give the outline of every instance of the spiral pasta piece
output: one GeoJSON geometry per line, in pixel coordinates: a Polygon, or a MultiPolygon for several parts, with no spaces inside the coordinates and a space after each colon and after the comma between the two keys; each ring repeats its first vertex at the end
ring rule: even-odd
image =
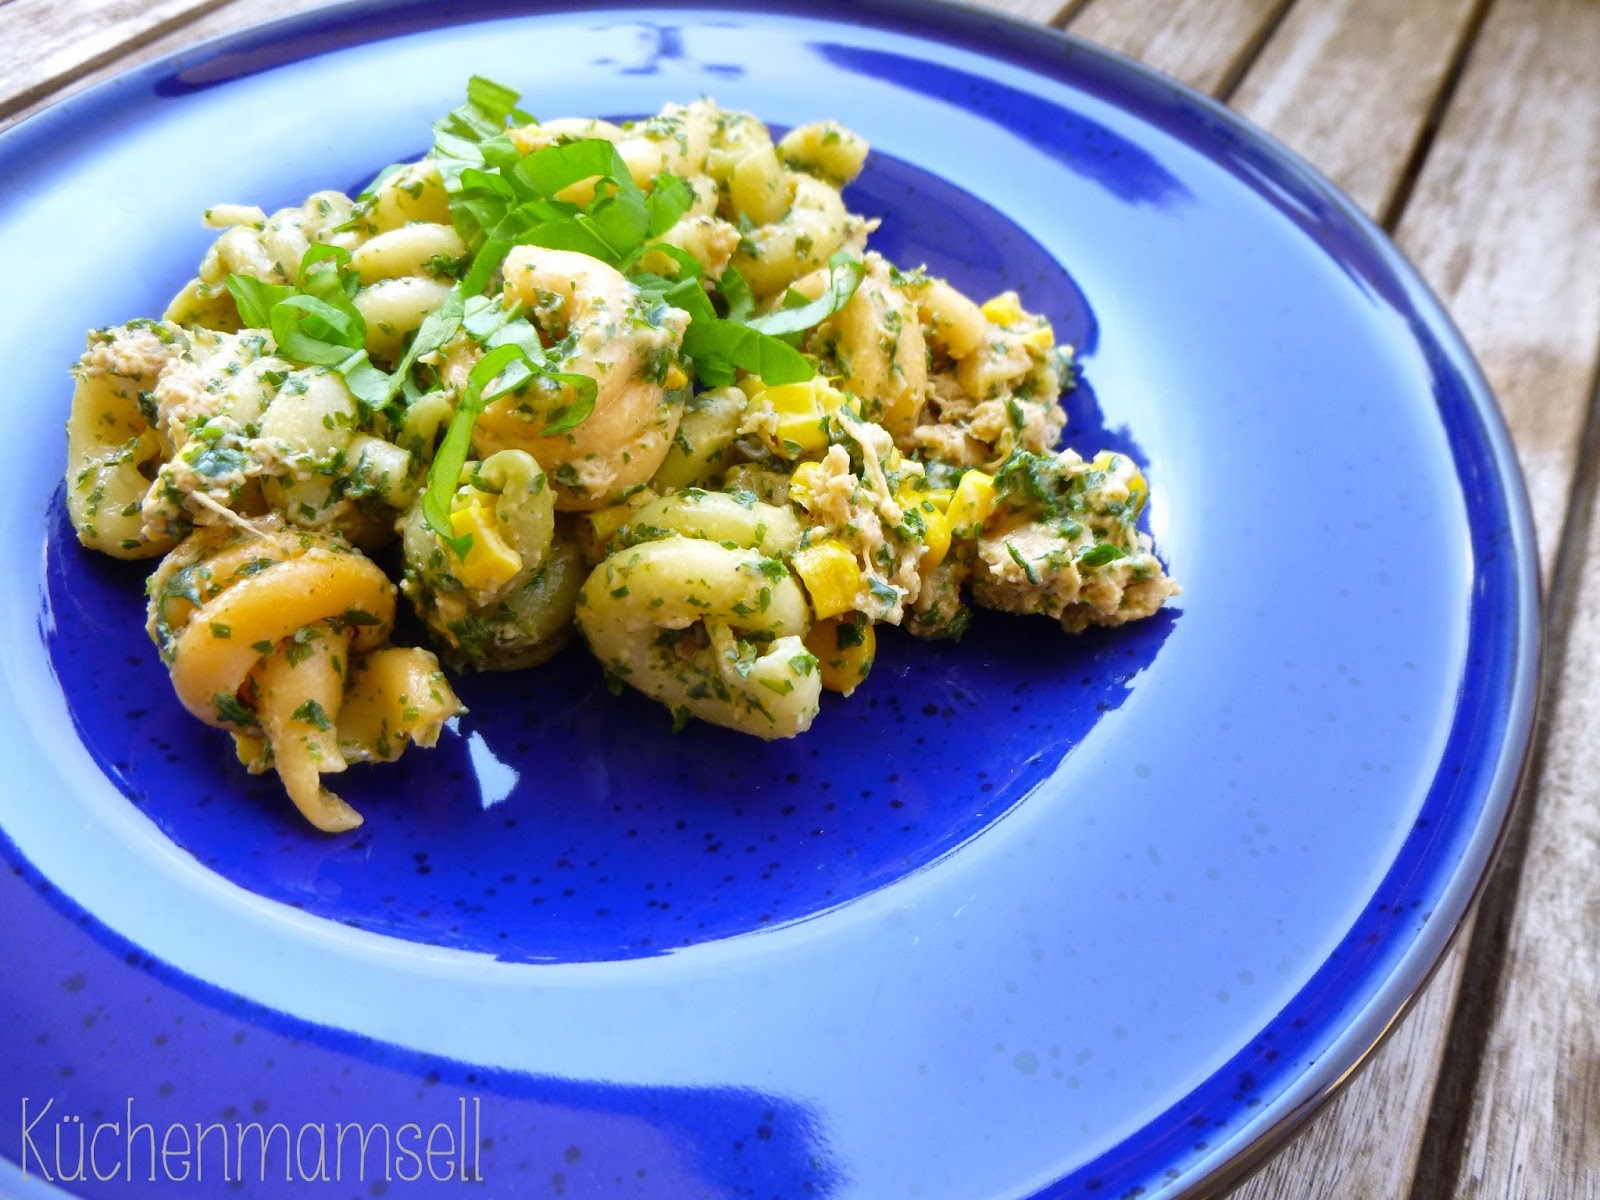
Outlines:
{"type": "Polygon", "coordinates": [[[342,672],[351,641],[348,631],[330,632],[306,642],[304,656],[269,654],[261,662],[251,681],[250,698],[280,778],[291,800],[313,825],[326,832],[341,832],[361,825],[361,815],[334,793],[321,787],[321,774],[343,771],[346,767],[333,722],[340,712],[344,686],[342,672]]]}
{"type": "MultiPolygon", "coordinates": [[[[319,621],[342,620],[357,627],[356,649],[371,649],[381,642],[393,625],[394,587],[377,567],[345,544],[312,545],[299,555],[279,560],[253,575],[236,579],[229,588],[199,609],[174,643],[170,667],[174,688],[185,708],[206,723],[220,726],[235,723],[225,712],[249,675],[278,642],[319,621]]],[[[317,543],[326,539],[302,535],[317,543]]]]}
{"type": "Polygon", "coordinates": [[[642,503],[629,511],[609,539],[609,550],[674,534],[754,550],[773,557],[788,557],[798,546],[804,529],[793,508],[761,502],[748,493],[715,492],[691,488],[642,503]]]}
{"type": "MultiPolygon", "coordinates": [[[[859,398],[863,417],[886,428],[899,442],[908,439],[921,414],[927,395],[927,348],[915,303],[895,284],[889,263],[875,252],[865,256],[865,275],[852,298],[839,312],[816,327],[807,340],[807,349],[818,355],[825,374],[843,390],[859,398]]],[[[821,292],[828,282],[824,273],[800,283],[799,290],[821,292]]]]}
{"type": "Polygon", "coordinates": [[[584,254],[521,245],[509,252],[504,265],[506,304],[523,304],[569,351],[559,364],[562,371],[586,375],[595,381],[597,392],[592,413],[571,431],[547,434],[551,409],[570,400],[565,387],[544,389],[554,395],[509,394],[491,403],[479,419],[473,439],[484,450],[523,449],[549,468],[557,487],[557,507],[566,511],[597,508],[647,481],[666,457],[682,412],[682,372],[671,378],[688,316],[675,308],[646,305],[638,288],[615,269],[584,254]]]}
{"type": "Polygon", "coordinates": [[[362,235],[347,227],[354,211],[350,198],[336,191],[321,191],[310,196],[303,204],[278,210],[269,216],[254,206],[222,205],[206,211],[206,225],[224,230],[203,257],[196,276],[172,300],[163,316],[167,321],[227,332],[238,331],[242,320],[224,280],[232,273],[276,284],[295,283],[304,252],[314,244],[353,246],[362,235]]]}
{"type": "Polygon", "coordinates": [[[87,350],[74,369],[76,381],[68,427],[67,506],[81,543],[121,559],[149,558],[166,552],[174,542],[168,535],[145,531],[140,507],[152,478],[172,449],[141,401],[185,345],[182,334],[172,326],[145,320],[91,333],[87,350]]]}
{"type": "Polygon", "coordinates": [[[748,549],[732,549],[711,541],[675,535],[614,553],[593,570],[578,597],[577,624],[609,674],[668,706],[679,721],[693,717],[769,740],[794,736],[808,729],[819,708],[821,684],[816,659],[803,644],[811,617],[802,591],[782,562],[748,549]]]}
{"type": "Polygon", "coordinates": [[[790,283],[824,265],[835,251],[846,245],[859,249],[869,231],[868,224],[848,212],[837,188],[808,175],[787,171],[783,179],[792,189],[790,202],[780,218],[747,231],[731,261],[746,279],[758,300],[768,300],[781,294],[790,283]]]}
{"type": "MultiPolygon", "coordinates": [[[[378,567],[336,536],[289,530],[270,516],[256,523],[200,529],[168,556],[150,582],[149,630],[168,666],[178,700],[202,722],[234,731],[242,759],[255,771],[275,766],[291,799],[313,826],[332,833],[360,825],[360,815],[321,785],[321,775],[345,770],[347,746],[359,758],[390,758],[395,739],[432,742],[441,723],[460,708],[427,651],[404,651],[401,674],[406,681],[423,669],[429,674],[428,702],[406,699],[396,720],[385,723],[386,688],[368,683],[364,706],[379,713],[379,728],[374,732],[371,712],[357,712],[358,725],[347,733],[339,724],[353,656],[378,654],[393,625],[395,589],[378,567]]],[[[388,660],[377,681],[392,679],[398,665],[388,660]]]]}

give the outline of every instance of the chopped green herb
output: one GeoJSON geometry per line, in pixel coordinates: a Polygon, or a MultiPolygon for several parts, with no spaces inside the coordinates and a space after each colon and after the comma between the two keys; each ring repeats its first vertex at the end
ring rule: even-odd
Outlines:
{"type": "Polygon", "coordinates": [[[311,726],[323,732],[331,730],[333,725],[320,703],[314,699],[308,699],[294,710],[291,714],[291,719],[311,726]]]}
{"type": "Polygon", "coordinates": [[[253,713],[241,703],[237,696],[220,693],[212,697],[212,703],[221,721],[243,728],[255,727],[257,722],[253,713]]]}

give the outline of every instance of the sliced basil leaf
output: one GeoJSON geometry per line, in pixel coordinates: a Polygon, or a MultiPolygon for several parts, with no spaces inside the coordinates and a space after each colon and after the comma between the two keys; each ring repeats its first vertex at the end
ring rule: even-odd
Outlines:
{"type": "Polygon", "coordinates": [[[483,141],[479,147],[485,166],[490,169],[503,172],[514,166],[523,156],[521,151],[507,134],[500,133],[483,141]]]}
{"type": "Polygon", "coordinates": [[[401,374],[408,370],[418,357],[440,350],[456,333],[461,326],[463,314],[463,297],[460,287],[451,291],[440,308],[431,313],[424,319],[413,340],[401,365],[404,370],[396,373],[401,374]]]}
{"type": "Polygon", "coordinates": [[[404,394],[408,403],[412,402],[416,389],[411,379],[411,372],[416,362],[423,356],[439,350],[455,336],[462,324],[463,298],[458,286],[452,289],[439,309],[428,314],[411,340],[393,374],[386,378],[382,398],[370,401],[375,410],[388,406],[397,396],[404,394]]]}
{"type": "Polygon", "coordinates": [[[269,283],[250,276],[229,274],[224,281],[226,288],[233,297],[244,327],[255,329],[271,329],[271,310],[276,303],[294,294],[293,287],[269,283]]]}
{"type": "Polygon", "coordinates": [[[518,346],[533,364],[543,366],[545,362],[544,348],[538,331],[532,324],[513,310],[508,320],[504,322],[485,339],[485,346],[490,349],[509,344],[518,346]]]}
{"type": "Polygon", "coordinates": [[[594,379],[581,373],[559,372],[547,372],[547,377],[556,382],[571,388],[575,394],[573,400],[552,410],[549,422],[541,432],[541,436],[549,436],[567,432],[584,422],[593,412],[597,397],[597,385],[594,379]]]}
{"type": "Polygon", "coordinates": [[[638,189],[614,144],[603,139],[583,139],[537,150],[524,157],[512,169],[511,174],[538,196],[552,197],[574,184],[597,176],[611,180],[620,188],[638,189]]]}
{"type": "Polygon", "coordinates": [[[1127,557],[1126,553],[1120,548],[1110,542],[1100,542],[1085,550],[1077,556],[1077,564],[1087,567],[1100,567],[1127,557]]]}
{"type": "Polygon", "coordinates": [[[689,314],[692,323],[704,321],[715,322],[718,318],[711,301],[697,279],[684,279],[677,282],[662,293],[661,298],[673,306],[689,314]]]}
{"type": "Polygon", "coordinates": [[[737,269],[729,263],[718,282],[718,288],[727,306],[727,319],[747,323],[747,319],[754,310],[754,298],[747,282],[737,269]]]}
{"type": "Polygon", "coordinates": [[[668,243],[656,241],[642,245],[635,253],[630,270],[630,279],[652,298],[662,298],[669,289],[684,281],[697,281],[704,275],[700,262],[686,251],[668,243]],[[679,270],[673,279],[636,269],[638,263],[650,254],[659,254],[673,261],[679,270]]]}
{"type": "Polygon", "coordinates": [[[514,111],[520,96],[519,91],[481,76],[473,75],[468,79],[467,90],[468,101],[503,124],[506,117],[514,111]]]}
{"type": "Polygon", "coordinates": [[[425,522],[443,540],[454,548],[460,544],[450,523],[451,501],[470,450],[472,431],[486,403],[484,391],[511,363],[524,360],[520,347],[508,345],[490,351],[469,373],[466,389],[453,416],[429,471],[427,489],[421,502],[425,522]]]}
{"type": "Polygon", "coordinates": [[[799,351],[771,336],[732,321],[697,319],[691,323],[685,335],[682,349],[693,359],[704,383],[703,360],[712,363],[720,360],[761,377],[768,384],[776,385],[806,381],[815,375],[811,364],[799,351]]]}
{"type": "Polygon", "coordinates": [[[352,351],[363,349],[365,338],[364,321],[354,309],[342,309],[315,297],[301,294],[289,296],[276,303],[271,312],[271,327],[279,352],[298,362],[327,366],[337,366],[348,358],[352,351]]]}
{"type": "Polygon", "coordinates": [[[865,265],[846,251],[838,251],[830,259],[830,279],[828,287],[819,298],[799,307],[782,309],[746,320],[745,325],[759,332],[775,336],[798,333],[809,329],[838,312],[847,304],[864,277],[865,265]]]}
{"type": "Polygon", "coordinates": [[[611,192],[611,181],[604,181],[598,186],[596,199],[584,215],[591,227],[611,249],[614,263],[619,264],[631,257],[648,236],[650,221],[646,200],[629,179],[629,187],[611,192]]]}
{"type": "Polygon", "coordinates": [[[461,328],[477,342],[486,343],[489,338],[517,315],[516,310],[504,308],[498,297],[473,296],[466,299],[463,306],[461,328]]]}
{"type": "Polygon", "coordinates": [[[335,307],[348,307],[359,289],[359,275],[350,267],[351,255],[345,248],[323,244],[312,244],[302,257],[299,274],[299,290],[335,307]]]}
{"type": "Polygon", "coordinates": [[[482,293],[512,246],[510,242],[491,238],[480,247],[466,276],[458,287],[464,296],[474,296],[482,293]]]}
{"type": "Polygon", "coordinates": [[[657,238],[673,227],[693,205],[695,197],[693,190],[683,179],[671,174],[662,174],[656,181],[647,201],[648,213],[647,237],[657,238]]]}
{"type": "Polygon", "coordinates": [[[371,363],[365,350],[361,350],[337,365],[336,369],[362,409],[364,418],[387,404],[397,386],[395,379],[381,371],[371,363]]]}
{"type": "Polygon", "coordinates": [[[467,169],[480,168],[484,161],[478,138],[462,136],[443,127],[442,123],[435,126],[434,145],[431,154],[447,191],[453,194],[459,190],[461,174],[467,169]]]}
{"type": "Polygon", "coordinates": [[[594,226],[587,218],[580,215],[543,223],[521,239],[525,243],[552,249],[572,251],[585,254],[612,265],[618,264],[619,257],[615,248],[594,226]]]}

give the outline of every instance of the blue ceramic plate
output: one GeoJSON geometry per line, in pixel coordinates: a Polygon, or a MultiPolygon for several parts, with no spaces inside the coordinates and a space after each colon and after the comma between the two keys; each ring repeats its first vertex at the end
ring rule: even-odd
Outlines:
{"type": "Polygon", "coordinates": [[[951,8],[886,3],[553,9],[473,1],[353,5],[273,24],[146,67],[62,105],[0,138],[0,256],[12,281],[0,341],[13,380],[0,462],[0,824],[3,828],[0,1137],[11,1189],[133,1194],[300,1195],[321,1162],[329,1195],[450,1194],[464,1170],[495,1196],[981,1199],[1176,1194],[1224,1180],[1260,1156],[1366,1054],[1439,957],[1491,855],[1527,743],[1536,656],[1534,544],[1513,459],[1490,397],[1446,316],[1377,230],[1302,164],[1204,99],[1116,58],[1034,29],[951,8]],[[140,573],[78,549],[61,508],[62,424],[84,329],[159,311],[207,245],[197,214],[222,200],[277,207],[418,153],[473,71],[517,84],[537,114],[642,114],[704,93],[782,126],[833,115],[865,134],[877,153],[849,200],[884,221],[876,245],[982,296],[1015,285],[1081,352],[1068,443],[1132,452],[1149,471],[1152,533],[1185,594],[1145,624],[1070,639],[1044,621],[985,616],[958,647],[888,638],[871,681],[797,742],[768,746],[705,727],[672,736],[665,713],[634,696],[612,697],[578,650],[535,675],[462,681],[471,711],[434,751],[346,777],[367,827],[341,839],[308,833],[271,782],[244,776],[224,739],[181,713],[141,630],[140,573]]]}

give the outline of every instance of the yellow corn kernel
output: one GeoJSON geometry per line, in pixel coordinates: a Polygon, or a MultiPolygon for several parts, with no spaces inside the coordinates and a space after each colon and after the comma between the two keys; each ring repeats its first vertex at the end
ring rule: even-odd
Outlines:
{"type": "Polygon", "coordinates": [[[778,414],[808,415],[818,412],[832,413],[844,402],[845,396],[819,375],[809,380],[795,383],[779,385],[762,385],[756,394],[764,397],[778,414]]]}
{"type": "Polygon", "coordinates": [[[825,483],[825,473],[820,463],[811,461],[798,463],[790,477],[789,490],[789,500],[808,508],[825,483]]]}
{"type": "Polygon", "coordinates": [[[669,369],[665,377],[664,386],[667,390],[676,390],[682,388],[688,381],[688,377],[675,362],[669,369]]]}
{"type": "Polygon", "coordinates": [[[951,532],[955,536],[974,536],[981,525],[993,513],[997,500],[993,477],[985,473],[973,470],[963,475],[951,498],[945,515],[951,532]]]}
{"type": "Polygon", "coordinates": [[[760,394],[769,402],[777,413],[795,415],[812,415],[820,409],[813,380],[789,384],[764,386],[760,394]]]}
{"type": "Polygon", "coordinates": [[[875,633],[873,624],[861,616],[853,620],[830,619],[820,621],[813,625],[804,640],[806,647],[818,660],[820,680],[824,688],[848,696],[868,675],[875,657],[875,633]]]}
{"type": "Polygon", "coordinates": [[[241,765],[252,769],[253,774],[265,770],[267,745],[263,738],[246,733],[234,728],[231,732],[234,740],[236,755],[241,765]]]}
{"type": "Polygon", "coordinates": [[[855,555],[840,540],[827,538],[805,547],[793,554],[792,565],[801,578],[811,599],[813,609],[818,619],[835,617],[854,608],[862,577],[855,555]]]}
{"type": "Polygon", "coordinates": [[[599,562],[610,552],[609,544],[621,528],[628,523],[636,509],[649,502],[660,498],[654,489],[645,488],[627,498],[623,503],[584,514],[579,518],[576,531],[580,545],[591,565],[599,562]]]}
{"type": "Polygon", "coordinates": [[[490,592],[507,582],[522,569],[522,558],[506,541],[500,531],[495,516],[475,497],[464,506],[451,513],[451,528],[456,537],[470,536],[472,540],[464,558],[458,555],[452,572],[466,588],[490,592]]]}
{"type": "Polygon", "coordinates": [[[919,564],[919,569],[924,574],[931,571],[941,563],[947,555],[951,544],[951,527],[946,516],[929,505],[924,505],[919,510],[926,528],[924,539],[926,552],[919,564]]]}
{"type": "Polygon", "coordinates": [[[1046,325],[1023,335],[1022,340],[1025,345],[1041,354],[1051,349],[1056,344],[1052,328],[1046,325]]]}
{"type": "Polygon", "coordinates": [[[786,455],[793,453],[796,457],[807,454],[817,454],[826,450],[829,442],[825,416],[814,411],[804,415],[797,415],[780,412],[776,425],[776,436],[786,455]]]}
{"type": "Polygon", "coordinates": [[[1128,481],[1129,500],[1136,515],[1141,511],[1148,498],[1148,485],[1142,473],[1136,471],[1128,481]]]}
{"type": "Polygon", "coordinates": [[[992,324],[1003,327],[1018,323],[1024,316],[1017,293],[1008,291],[994,297],[983,304],[981,310],[986,319],[992,324]]]}

